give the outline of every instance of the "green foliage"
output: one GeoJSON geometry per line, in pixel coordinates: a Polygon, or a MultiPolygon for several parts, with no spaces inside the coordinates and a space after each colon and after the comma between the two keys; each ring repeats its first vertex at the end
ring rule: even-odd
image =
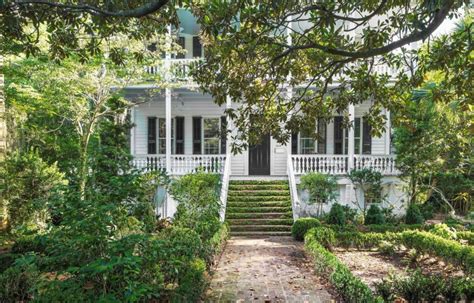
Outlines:
{"type": "MultiPolygon", "coordinates": [[[[460,212],[465,213],[469,210],[472,193],[472,178],[469,174],[472,163],[466,155],[472,150],[472,142],[468,138],[469,126],[472,120],[472,114],[465,111],[457,99],[462,92],[453,93],[451,100],[447,99],[442,102],[435,102],[439,98],[446,98],[447,91],[443,90],[439,74],[430,74],[431,81],[413,92],[411,100],[405,102],[396,119],[395,138],[394,142],[397,152],[397,166],[408,181],[409,203],[423,203],[427,201],[435,201],[442,207],[446,206],[446,201],[457,208],[460,212]]],[[[449,89],[457,85],[453,81],[449,89]]]]}
{"type": "Polygon", "coordinates": [[[18,302],[31,300],[36,292],[35,288],[40,279],[38,270],[34,262],[34,255],[27,256],[16,259],[13,266],[0,273],[0,291],[0,302],[18,302]]]}
{"type": "MultiPolygon", "coordinates": [[[[317,235],[317,230],[321,230],[323,228],[313,228],[305,235],[305,250],[311,255],[317,273],[327,278],[342,297],[343,300],[349,302],[379,302],[379,300],[373,296],[372,292],[369,287],[351,273],[350,269],[345,265],[333,254],[328,250],[317,240],[322,238],[317,235]]],[[[331,229],[326,229],[326,233],[331,233],[331,229]]]]}
{"type": "Polygon", "coordinates": [[[335,199],[335,195],[337,188],[337,184],[336,179],[334,176],[318,173],[309,173],[302,176],[301,179],[300,188],[309,192],[309,196],[308,204],[318,204],[318,216],[322,214],[322,205],[330,202],[335,199]]]}
{"type": "Polygon", "coordinates": [[[370,207],[365,218],[365,222],[363,222],[367,225],[374,224],[379,224],[377,225],[384,224],[385,224],[385,218],[381,210],[378,206],[373,204],[370,207]]]}
{"type": "Polygon", "coordinates": [[[355,204],[361,211],[365,219],[367,208],[369,204],[374,203],[381,203],[384,198],[382,195],[382,173],[366,168],[353,170],[349,173],[348,177],[354,185],[356,190],[361,190],[363,194],[363,201],[358,201],[356,196],[356,200],[355,204]]]}
{"type": "Polygon", "coordinates": [[[343,206],[337,203],[334,203],[331,208],[327,218],[327,223],[330,224],[338,225],[343,226],[346,224],[346,219],[345,210],[343,206]]]}
{"type": "Polygon", "coordinates": [[[405,217],[405,223],[408,224],[423,224],[424,222],[424,218],[422,214],[418,205],[416,204],[410,204],[407,209],[405,217]]]}
{"type": "Polygon", "coordinates": [[[293,223],[291,231],[293,238],[298,241],[303,241],[305,236],[306,232],[312,228],[321,226],[321,224],[319,220],[315,218],[299,218],[293,223]]]}
{"type": "Polygon", "coordinates": [[[457,238],[460,240],[464,240],[466,241],[468,245],[474,245],[474,232],[470,231],[458,231],[457,234],[457,238]]]}
{"type": "Polygon", "coordinates": [[[364,249],[371,248],[379,246],[382,242],[395,242],[399,239],[399,234],[395,233],[388,232],[382,233],[365,233],[353,231],[345,231],[341,232],[336,232],[336,242],[338,246],[344,247],[348,248],[355,247],[359,249],[364,249]]]}
{"type": "Polygon", "coordinates": [[[220,175],[214,174],[210,174],[202,172],[198,172],[183,176],[171,183],[170,190],[171,195],[178,201],[177,211],[174,217],[174,223],[175,225],[189,228],[197,232],[203,240],[209,239],[218,231],[220,226],[219,215],[221,204],[219,198],[220,175]]]}
{"type": "Polygon", "coordinates": [[[63,174],[59,172],[56,165],[49,165],[43,161],[37,153],[33,152],[28,152],[24,153],[13,153],[7,157],[0,169],[0,175],[1,183],[0,192],[6,205],[8,212],[8,220],[10,229],[17,229],[34,224],[39,227],[44,228],[49,216],[48,209],[50,206],[48,202],[49,198],[59,194],[62,187],[66,182],[63,174]]]}
{"type": "Polygon", "coordinates": [[[332,250],[332,248],[336,243],[335,233],[332,229],[325,227],[316,227],[311,229],[306,233],[311,235],[307,236],[311,238],[312,238],[325,248],[325,249],[332,250]]]}
{"type": "Polygon", "coordinates": [[[469,289],[474,285],[472,279],[465,277],[454,277],[444,278],[439,275],[425,275],[419,270],[415,270],[407,276],[401,277],[392,277],[388,279],[383,279],[382,282],[375,284],[376,292],[379,295],[387,302],[391,302],[396,297],[400,297],[410,302],[435,302],[441,299],[447,302],[458,302],[462,299],[469,303],[472,296],[473,290],[469,289]]]}
{"type": "Polygon", "coordinates": [[[430,232],[436,235],[445,239],[452,240],[456,240],[457,238],[457,233],[455,229],[450,227],[445,224],[441,223],[434,225],[430,230],[430,232]]]}
{"type": "Polygon", "coordinates": [[[474,247],[470,246],[466,246],[452,240],[448,240],[428,232],[422,231],[405,231],[399,234],[401,243],[409,248],[413,248],[420,252],[439,257],[445,261],[462,268],[468,273],[474,273],[474,247]]]}

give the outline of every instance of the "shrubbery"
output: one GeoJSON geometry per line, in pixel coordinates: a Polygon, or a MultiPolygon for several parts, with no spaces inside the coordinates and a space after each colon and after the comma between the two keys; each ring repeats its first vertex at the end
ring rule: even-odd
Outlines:
{"type": "Polygon", "coordinates": [[[465,302],[471,302],[474,298],[474,280],[468,277],[459,277],[445,278],[439,275],[423,275],[419,269],[403,277],[394,277],[383,280],[375,285],[377,294],[383,298],[385,302],[393,302],[396,297],[400,297],[410,302],[439,302],[443,301],[450,302],[458,302],[462,300],[465,302]]]}
{"type": "Polygon", "coordinates": [[[329,213],[327,217],[327,223],[330,224],[338,225],[343,226],[346,224],[346,218],[345,211],[343,206],[337,203],[334,203],[331,208],[329,213]]]}
{"type": "Polygon", "coordinates": [[[374,224],[385,224],[385,218],[381,210],[377,205],[373,204],[372,204],[369,209],[365,218],[365,222],[363,222],[367,225],[374,224]]]}
{"type": "Polygon", "coordinates": [[[321,224],[319,220],[315,218],[302,218],[298,219],[293,223],[291,232],[294,239],[299,241],[303,241],[305,235],[308,230],[312,228],[321,226],[321,224]]]}
{"type": "Polygon", "coordinates": [[[335,197],[335,193],[337,189],[337,184],[336,179],[334,176],[318,173],[309,173],[302,176],[300,185],[301,189],[309,191],[309,204],[317,204],[317,216],[322,215],[322,205],[331,202],[335,197]]]}
{"type": "Polygon", "coordinates": [[[305,249],[312,257],[317,272],[327,278],[342,297],[343,300],[347,302],[379,302],[379,300],[373,296],[372,292],[369,287],[351,273],[350,269],[345,265],[333,254],[322,245],[318,240],[318,237],[320,240],[318,229],[323,234],[330,234],[333,230],[321,228],[313,228],[305,235],[305,249]]]}
{"type": "Polygon", "coordinates": [[[416,204],[410,204],[406,211],[405,222],[407,224],[423,224],[424,222],[424,218],[422,214],[418,205],[416,204]]]}

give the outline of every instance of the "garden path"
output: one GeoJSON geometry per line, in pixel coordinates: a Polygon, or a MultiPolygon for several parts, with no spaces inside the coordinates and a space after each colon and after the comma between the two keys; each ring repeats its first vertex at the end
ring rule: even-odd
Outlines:
{"type": "Polygon", "coordinates": [[[272,302],[333,302],[333,297],[329,292],[323,281],[313,273],[311,261],[305,256],[302,243],[295,241],[290,237],[246,238],[233,237],[229,240],[212,278],[211,284],[206,294],[206,302],[272,302]]]}

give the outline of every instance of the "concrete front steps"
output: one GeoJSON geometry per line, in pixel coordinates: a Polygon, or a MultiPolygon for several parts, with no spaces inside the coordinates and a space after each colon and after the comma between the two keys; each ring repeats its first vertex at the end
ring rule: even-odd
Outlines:
{"type": "Polygon", "coordinates": [[[257,180],[230,180],[229,187],[226,214],[226,221],[229,223],[231,236],[259,237],[274,236],[290,236],[293,221],[289,188],[287,180],[275,180],[271,181],[257,180]]]}

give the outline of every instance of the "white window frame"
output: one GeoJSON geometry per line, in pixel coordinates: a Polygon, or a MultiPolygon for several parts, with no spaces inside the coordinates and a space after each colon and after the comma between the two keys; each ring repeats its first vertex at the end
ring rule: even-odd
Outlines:
{"type": "Polygon", "coordinates": [[[205,155],[209,153],[205,153],[205,142],[206,140],[205,135],[205,131],[204,127],[205,125],[204,121],[207,119],[217,119],[218,121],[218,153],[215,154],[221,154],[221,141],[222,139],[220,135],[221,133],[221,116],[202,116],[201,119],[201,136],[202,140],[201,149],[201,154],[205,155]]]}
{"type": "MultiPolygon", "coordinates": [[[[166,118],[157,116],[157,126],[156,124],[157,131],[156,129],[157,137],[157,154],[160,155],[165,155],[166,153],[166,118]],[[160,120],[164,120],[165,122],[165,133],[161,137],[160,130],[160,120]],[[165,149],[164,153],[160,153],[160,141],[163,140],[165,141],[164,147],[165,145],[165,149]]],[[[175,144],[176,121],[176,120],[173,116],[171,122],[171,148],[171,154],[175,154],[176,147],[175,144]]]]}
{"type": "MultiPolygon", "coordinates": [[[[309,153],[312,154],[319,154],[318,151],[318,140],[314,140],[313,138],[309,137],[305,137],[301,138],[301,131],[299,131],[297,135],[297,148],[298,154],[303,154],[302,152],[301,139],[313,139],[314,141],[313,149],[313,153],[309,153]]],[[[326,126],[326,150],[327,148],[327,124],[326,126]]],[[[316,124],[316,132],[318,132],[318,124],[316,124]]],[[[344,146],[343,147],[344,149],[344,146]]]]}

